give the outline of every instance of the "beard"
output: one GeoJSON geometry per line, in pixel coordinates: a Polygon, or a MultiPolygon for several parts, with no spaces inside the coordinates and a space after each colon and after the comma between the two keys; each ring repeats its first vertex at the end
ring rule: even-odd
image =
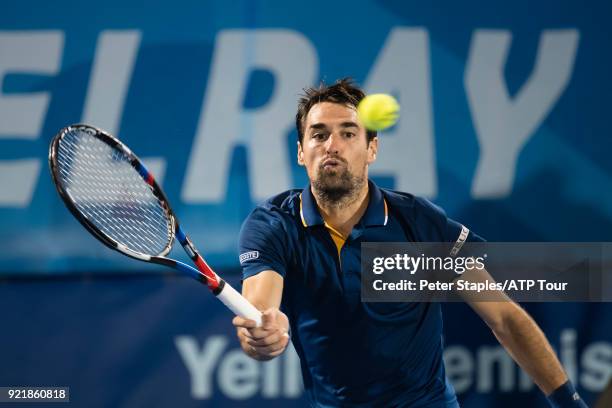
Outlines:
{"type": "Polygon", "coordinates": [[[311,181],[314,190],[318,198],[329,205],[340,206],[344,203],[348,204],[354,196],[358,194],[364,182],[364,177],[357,176],[350,172],[345,161],[338,159],[342,164],[332,169],[326,169],[323,165],[319,166],[318,176],[311,181]]]}

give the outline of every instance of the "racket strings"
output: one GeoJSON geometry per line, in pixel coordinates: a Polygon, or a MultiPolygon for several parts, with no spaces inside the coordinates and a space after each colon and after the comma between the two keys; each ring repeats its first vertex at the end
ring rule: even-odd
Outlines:
{"type": "Polygon", "coordinates": [[[86,129],[73,128],[63,135],[57,153],[58,171],[63,185],[79,211],[104,234],[133,251],[149,255],[158,255],[168,251],[172,240],[172,227],[170,217],[165,207],[152,190],[130,163],[130,157],[124,152],[107,144],[86,129]]]}

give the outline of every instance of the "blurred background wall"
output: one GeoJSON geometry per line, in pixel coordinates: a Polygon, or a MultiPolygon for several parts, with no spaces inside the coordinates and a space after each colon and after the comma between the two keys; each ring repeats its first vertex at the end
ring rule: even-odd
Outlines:
{"type": "MultiPolygon", "coordinates": [[[[188,279],[167,276],[162,269],[130,260],[101,246],[70,215],[55,193],[47,168],[48,143],[64,125],[81,122],[97,125],[120,137],[146,162],[159,179],[183,225],[214,268],[234,284],[240,284],[236,242],[241,222],[257,203],[279,191],[306,186],[306,174],[296,163],[295,105],[302,88],[349,75],[369,91],[393,93],[403,107],[398,125],[380,135],[380,153],[370,175],[380,185],[426,196],[446,209],[447,213],[491,241],[612,241],[612,142],[610,138],[611,4],[603,1],[425,2],[380,0],[341,2],[222,1],[76,2],[6,1],[0,3],[0,353],[0,385],[70,385],[72,402],[80,406],[305,406],[297,358],[292,352],[266,365],[251,361],[240,352],[230,322],[231,316],[206,290],[188,279]]],[[[544,406],[545,400],[499,346],[486,327],[464,304],[445,304],[446,366],[464,407],[544,406]]],[[[582,395],[591,403],[612,377],[612,307],[608,304],[548,304],[524,304],[543,328],[582,395]]]]}

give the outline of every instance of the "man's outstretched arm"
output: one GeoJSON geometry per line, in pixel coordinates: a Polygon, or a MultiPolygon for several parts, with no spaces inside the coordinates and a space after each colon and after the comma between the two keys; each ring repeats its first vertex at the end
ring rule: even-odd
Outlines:
{"type": "Polygon", "coordinates": [[[267,361],[281,354],[285,349],[289,341],[289,324],[287,316],[279,310],[282,297],[283,285],[283,278],[276,272],[270,270],[261,272],[244,280],[242,291],[243,296],[262,312],[262,327],[256,327],[254,321],[236,316],[232,321],[237,330],[237,334],[242,348],[246,354],[255,359],[262,361],[267,361]]]}
{"type": "MultiPolygon", "coordinates": [[[[502,292],[487,292],[487,301],[479,300],[479,294],[462,294],[464,299],[486,323],[491,329],[495,336],[513,358],[530,376],[548,398],[552,406],[565,407],[586,407],[585,403],[580,398],[571,384],[560,362],[541,329],[525,310],[509,298],[502,292]]],[[[465,274],[464,279],[472,281],[493,280],[487,272],[472,270],[465,274]]]]}

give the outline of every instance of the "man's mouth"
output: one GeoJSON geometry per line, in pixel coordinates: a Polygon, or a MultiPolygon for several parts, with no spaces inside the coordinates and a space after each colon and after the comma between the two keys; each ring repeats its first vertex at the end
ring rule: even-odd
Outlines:
{"type": "Polygon", "coordinates": [[[322,163],[322,168],[327,169],[334,169],[339,167],[342,163],[343,162],[337,159],[325,159],[322,163]]]}

